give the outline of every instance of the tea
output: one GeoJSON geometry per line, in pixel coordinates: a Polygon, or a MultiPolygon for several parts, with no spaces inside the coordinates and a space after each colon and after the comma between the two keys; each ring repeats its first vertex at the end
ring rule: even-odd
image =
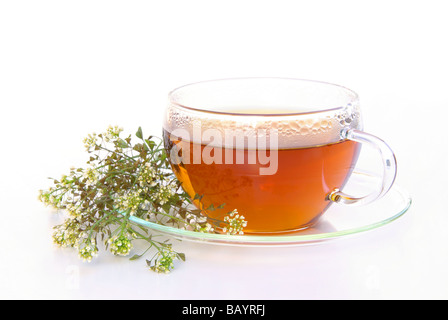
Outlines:
{"type": "MultiPolygon", "coordinates": [[[[257,159],[258,150],[232,148],[227,150],[224,146],[218,153],[223,157],[222,161],[204,163],[204,161],[185,163],[171,160],[173,170],[187,193],[193,198],[197,195],[201,196],[201,201],[195,200],[194,203],[210,218],[222,220],[226,212],[235,209],[249,221],[244,233],[284,232],[305,228],[315,223],[331,203],[325,197],[336,188],[342,188],[352,172],[360,150],[360,144],[353,141],[344,140],[334,143],[301,148],[282,148],[277,151],[277,172],[271,175],[259,175],[260,168],[267,166],[259,161],[246,161],[250,159],[257,159]],[[225,161],[224,155],[232,154],[233,162],[225,161]],[[214,208],[224,204],[223,209],[207,210],[212,204],[214,208]],[[245,162],[235,161],[244,157],[245,162]]],[[[165,145],[170,156],[173,147],[183,152],[188,149],[191,154],[178,156],[193,158],[193,153],[196,147],[203,151],[206,145],[201,145],[173,136],[169,132],[164,130],[165,145]]]]}

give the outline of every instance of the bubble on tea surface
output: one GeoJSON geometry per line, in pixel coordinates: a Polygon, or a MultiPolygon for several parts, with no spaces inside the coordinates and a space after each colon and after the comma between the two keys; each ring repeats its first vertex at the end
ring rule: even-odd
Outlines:
{"type": "Polygon", "coordinates": [[[201,137],[194,134],[195,130],[200,133],[212,129],[221,133],[222,141],[212,141],[215,147],[232,147],[234,142],[225,141],[226,134],[238,137],[256,137],[269,139],[269,133],[275,132],[278,136],[278,148],[282,149],[291,148],[301,148],[333,143],[340,140],[340,133],[343,128],[349,128],[362,129],[361,116],[358,107],[351,105],[347,107],[312,113],[303,113],[269,116],[256,114],[252,115],[244,114],[244,115],[220,113],[210,113],[181,107],[172,103],[168,108],[164,124],[164,129],[169,132],[178,129],[183,129],[185,136],[179,138],[202,144],[201,137]],[[266,137],[262,136],[266,132],[266,137]]]}

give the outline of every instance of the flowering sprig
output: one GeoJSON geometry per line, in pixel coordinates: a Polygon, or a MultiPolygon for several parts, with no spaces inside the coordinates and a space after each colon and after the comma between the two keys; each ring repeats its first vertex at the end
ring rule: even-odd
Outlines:
{"type": "Polygon", "coordinates": [[[243,230],[247,225],[247,221],[245,221],[245,217],[241,215],[239,215],[237,210],[236,209],[234,210],[224,217],[224,222],[228,223],[228,228],[226,225],[223,229],[223,232],[229,234],[235,235],[236,234],[240,234],[240,235],[244,233],[243,230]]]}
{"type": "MultiPolygon", "coordinates": [[[[168,247],[168,249],[164,251],[159,251],[157,252],[155,257],[153,257],[152,261],[150,260],[146,260],[147,262],[148,267],[152,270],[161,273],[169,273],[174,266],[174,265],[173,261],[178,258],[179,258],[179,254],[173,251],[172,247],[168,247]]],[[[180,258],[184,260],[186,258],[180,254],[180,258]]]]}
{"type": "Polygon", "coordinates": [[[129,255],[130,252],[133,247],[132,240],[132,238],[127,235],[123,234],[119,234],[121,235],[116,235],[111,238],[109,238],[107,242],[110,246],[110,251],[115,255],[125,256],[129,255]]]}
{"type": "Polygon", "coordinates": [[[247,223],[235,210],[226,215],[222,221],[208,219],[201,210],[192,207],[190,198],[182,189],[172,170],[160,139],[151,136],[145,139],[140,127],[135,136],[141,141],[132,145],[131,136],[121,139],[122,127],[111,126],[101,134],[91,133],[84,140],[84,145],[90,156],[86,168],[71,168],[69,174],[63,176],[58,180],[53,178],[54,186],[45,191],[39,191],[39,200],[45,204],[59,210],[63,210],[68,214],[63,224],[54,227],[53,240],[58,246],[75,248],[82,260],[89,262],[99,254],[98,240],[104,243],[106,249],[116,256],[128,256],[134,247],[133,242],[137,240],[143,240],[149,243],[148,249],[142,254],[132,256],[131,260],[138,259],[151,249],[156,251],[152,258],[146,261],[150,269],[157,272],[169,272],[174,266],[174,260],[185,260],[185,255],[174,251],[170,243],[155,240],[149,229],[132,222],[129,218],[133,216],[149,221],[184,229],[201,232],[215,232],[219,230],[231,234],[241,234],[247,223]]]}

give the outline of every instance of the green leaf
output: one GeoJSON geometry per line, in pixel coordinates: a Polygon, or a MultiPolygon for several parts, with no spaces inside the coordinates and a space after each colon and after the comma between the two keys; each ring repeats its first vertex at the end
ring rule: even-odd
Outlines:
{"type": "Polygon", "coordinates": [[[129,148],[129,146],[124,140],[120,139],[119,140],[118,138],[117,143],[120,148],[129,148]]]}
{"type": "Polygon", "coordinates": [[[134,144],[133,150],[140,152],[143,150],[143,145],[139,143],[135,145],[134,144]]]}
{"type": "Polygon", "coordinates": [[[138,255],[136,254],[129,259],[129,260],[134,261],[132,260],[136,260],[142,257],[144,254],[138,255]]]}
{"type": "Polygon", "coordinates": [[[143,135],[141,127],[139,127],[137,133],[136,131],[136,135],[138,138],[143,140],[143,135]]]}
{"type": "Polygon", "coordinates": [[[186,258],[185,254],[183,253],[177,253],[178,258],[185,262],[186,258]]]}
{"type": "Polygon", "coordinates": [[[145,141],[147,145],[150,149],[151,150],[153,150],[156,145],[156,143],[155,142],[148,139],[145,140],[145,141]]]}
{"type": "Polygon", "coordinates": [[[202,200],[203,196],[204,195],[195,194],[194,198],[192,199],[195,200],[202,200]]]}

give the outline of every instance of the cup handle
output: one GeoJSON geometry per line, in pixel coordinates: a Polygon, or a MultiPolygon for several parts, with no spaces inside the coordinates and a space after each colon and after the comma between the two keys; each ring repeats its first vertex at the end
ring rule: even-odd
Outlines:
{"type": "Polygon", "coordinates": [[[341,138],[344,139],[368,144],[375,147],[380,153],[382,157],[383,167],[382,183],[379,189],[363,197],[354,197],[344,193],[338,189],[333,190],[328,196],[328,200],[338,203],[349,205],[364,205],[372,202],[382,197],[389,191],[393,184],[396,176],[397,168],[396,158],[392,150],[384,141],[373,135],[354,129],[343,129],[341,132],[341,138]]]}

